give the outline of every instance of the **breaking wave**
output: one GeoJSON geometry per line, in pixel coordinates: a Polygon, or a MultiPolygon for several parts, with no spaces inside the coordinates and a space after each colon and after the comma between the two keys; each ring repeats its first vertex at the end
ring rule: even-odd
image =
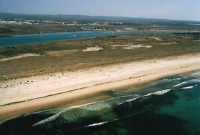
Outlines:
{"type": "Polygon", "coordinates": [[[99,122],[101,123],[97,123],[91,124],[85,127],[90,127],[99,126],[107,123],[109,122],[99,122]]]}
{"type": "Polygon", "coordinates": [[[187,89],[191,89],[197,86],[198,85],[193,85],[195,86],[189,86],[181,88],[182,89],[186,90],[187,89]]]}
{"type": "Polygon", "coordinates": [[[98,116],[100,116],[102,113],[107,112],[119,104],[131,99],[134,99],[139,96],[137,95],[132,95],[128,96],[124,96],[110,99],[103,101],[95,102],[87,104],[76,106],[70,107],[60,112],[55,115],[51,116],[51,117],[41,121],[33,125],[33,127],[40,126],[51,127],[57,125],[55,126],[59,126],[65,124],[69,124],[73,122],[76,122],[81,119],[86,118],[98,116]]]}
{"type": "Polygon", "coordinates": [[[192,80],[185,81],[180,83],[173,86],[175,88],[180,88],[183,87],[181,88],[190,86],[194,85],[198,85],[200,83],[200,79],[190,79],[192,80]]]}
{"type": "Polygon", "coordinates": [[[196,76],[199,77],[200,76],[200,72],[195,72],[197,73],[192,74],[192,76],[196,76]]]}
{"type": "MultiPolygon", "coordinates": [[[[108,113],[106,112],[112,111],[113,108],[117,108],[119,106],[123,106],[123,104],[135,101],[136,100],[144,97],[148,97],[154,95],[161,95],[165,94],[171,90],[172,89],[165,89],[167,90],[163,90],[152,93],[147,94],[143,96],[135,95],[137,94],[127,96],[123,96],[106,100],[104,101],[95,102],[82,105],[81,105],[70,107],[44,120],[38,122],[33,125],[33,127],[38,127],[42,126],[43,127],[50,128],[55,126],[57,127],[67,124],[69,124],[84,121],[84,118],[92,118],[101,116],[104,113],[108,113]]],[[[99,122],[102,123],[106,123],[104,122],[99,122]]]]}
{"type": "Polygon", "coordinates": [[[179,81],[183,78],[177,77],[179,78],[166,78],[161,81],[167,82],[174,81],[179,81]]]}
{"type": "Polygon", "coordinates": [[[172,89],[165,89],[167,90],[156,91],[158,92],[150,93],[143,96],[145,96],[158,95],[162,95],[170,91],[172,89]]]}

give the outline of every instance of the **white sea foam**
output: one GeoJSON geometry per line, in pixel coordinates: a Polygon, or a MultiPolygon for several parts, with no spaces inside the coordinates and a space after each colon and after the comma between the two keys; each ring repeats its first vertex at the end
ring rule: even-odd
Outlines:
{"type": "Polygon", "coordinates": [[[181,86],[188,83],[187,82],[186,80],[185,82],[183,82],[173,86],[175,88],[181,86]]]}
{"type": "Polygon", "coordinates": [[[118,121],[120,119],[114,119],[110,121],[101,122],[92,124],[85,126],[86,127],[92,127],[101,125],[111,122],[118,121]]]}
{"type": "Polygon", "coordinates": [[[200,83],[200,79],[190,79],[192,80],[185,81],[176,85],[172,86],[175,87],[173,88],[180,87],[184,86],[187,85],[191,84],[189,85],[194,84],[200,83]]]}
{"type": "Polygon", "coordinates": [[[137,98],[133,98],[125,101],[118,104],[118,106],[123,104],[127,102],[131,102],[139,98],[141,97],[139,97],[137,98]]]}
{"type": "Polygon", "coordinates": [[[171,79],[174,81],[181,80],[181,78],[173,78],[175,79],[171,79]]]}
{"type": "Polygon", "coordinates": [[[187,89],[191,89],[197,86],[198,85],[193,85],[195,86],[189,86],[181,88],[181,89],[185,89],[183,90],[187,89]]]}
{"type": "Polygon", "coordinates": [[[192,74],[192,76],[200,76],[200,72],[195,72],[197,73],[192,74]]]}
{"type": "Polygon", "coordinates": [[[166,82],[173,81],[178,81],[182,79],[180,78],[175,78],[171,79],[164,79],[162,80],[166,82]]]}
{"type": "Polygon", "coordinates": [[[54,115],[50,117],[47,119],[46,119],[34,124],[33,127],[40,125],[42,125],[50,121],[52,121],[59,117],[59,114],[55,114],[57,115],[54,115]]]}
{"type": "Polygon", "coordinates": [[[149,93],[143,96],[147,96],[156,95],[162,95],[170,91],[172,89],[165,89],[167,90],[163,90],[152,93],[149,93]]]}
{"type": "Polygon", "coordinates": [[[99,126],[107,123],[109,122],[99,122],[101,123],[97,123],[91,124],[85,127],[90,127],[99,126]]]}
{"type": "Polygon", "coordinates": [[[137,98],[130,99],[125,102],[131,102],[141,97],[137,97],[137,98]]]}
{"type": "Polygon", "coordinates": [[[163,81],[167,82],[171,80],[172,79],[164,79],[161,81],[163,81]]]}

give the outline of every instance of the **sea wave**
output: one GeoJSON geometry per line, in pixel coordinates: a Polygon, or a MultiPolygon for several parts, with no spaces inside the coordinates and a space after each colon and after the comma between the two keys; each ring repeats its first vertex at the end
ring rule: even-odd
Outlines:
{"type": "Polygon", "coordinates": [[[48,110],[43,110],[35,112],[28,114],[17,116],[4,120],[0,122],[0,126],[1,125],[8,122],[19,118],[23,119],[27,119],[25,118],[31,116],[36,115],[41,115],[42,113],[43,116],[47,115],[45,116],[57,114],[59,112],[63,110],[64,109],[46,109],[48,110]]]}
{"type": "Polygon", "coordinates": [[[85,127],[91,127],[98,126],[108,123],[108,121],[104,122],[103,122],[91,124],[85,127]]]}
{"type": "Polygon", "coordinates": [[[17,116],[7,119],[4,120],[0,122],[0,126],[7,122],[17,118],[21,116],[17,116]]]}
{"type": "Polygon", "coordinates": [[[44,120],[38,122],[33,125],[33,127],[41,126],[45,127],[49,128],[47,127],[59,126],[64,124],[68,124],[79,121],[81,119],[93,117],[98,116],[100,116],[102,113],[107,112],[113,108],[114,107],[130,99],[132,99],[136,97],[136,95],[131,95],[127,96],[124,96],[110,99],[103,101],[95,102],[81,105],[77,106],[70,107],[44,120]]]}
{"type": "MultiPolygon", "coordinates": [[[[164,89],[166,90],[162,90],[151,93],[149,93],[143,96],[144,97],[148,97],[152,95],[162,95],[170,91],[172,89],[164,89]]],[[[126,101],[119,104],[117,105],[120,105],[126,102],[133,102],[134,100],[138,100],[136,99],[143,97],[138,95],[138,97],[126,100],[126,101]]]]}
{"type": "Polygon", "coordinates": [[[167,89],[159,91],[153,93],[149,93],[143,96],[147,96],[146,97],[148,96],[155,95],[162,95],[170,91],[172,89],[167,89]]]}
{"type": "Polygon", "coordinates": [[[193,86],[189,86],[181,88],[179,89],[185,89],[183,90],[187,89],[191,89],[199,85],[195,85],[193,86]]]}
{"type": "Polygon", "coordinates": [[[174,88],[178,88],[185,87],[193,85],[198,85],[200,83],[200,79],[190,79],[192,80],[185,81],[180,83],[173,86],[174,88]]]}
{"type": "Polygon", "coordinates": [[[171,80],[175,81],[178,81],[182,79],[183,78],[175,78],[171,80]]]}
{"type": "Polygon", "coordinates": [[[183,78],[177,77],[179,78],[166,78],[161,81],[168,82],[175,81],[179,81],[183,78]]]}
{"type": "Polygon", "coordinates": [[[192,76],[198,76],[196,77],[200,76],[200,72],[195,72],[197,73],[192,74],[192,76]]]}

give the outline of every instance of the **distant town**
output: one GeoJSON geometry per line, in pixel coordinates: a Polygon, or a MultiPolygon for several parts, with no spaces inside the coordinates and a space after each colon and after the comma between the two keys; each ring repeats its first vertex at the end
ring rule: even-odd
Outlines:
{"type": "Polygon", "coordinates": [[[0,24],[3,25],[7,25],[5,24],[9,25],[10,24],[21,25],[25,24],[23,25],[35,25],[43,23],[48,24],[58,24],[70,26],[79,25],[95,25],[93,26],[98,25],[121,25],[124,23],[122,22],[111,22],[107,21],[105,22],[101,21],[97,21],[90,23],[82,24],[77,21],[62,21],[46,20],[42,20],[44,21],[38,20],[29,20],[15,19],[11,21],[4,20],[0,19],[0,24]]]}
{"type": "Polygon", "coordinates": [[[0,13],[0,36],[6,36],[20,34],[33,34],[40,33],[59,32],[63,32],[86,31],[109,31],[132,30],[186,30],[196,31],[200,30],[200,22],[194,21],[180,21],[176,20],[154,19],[137,18],[117,17],[111,17],[93,16],[71,15],[28,15],[14,14],[0,13]]]}

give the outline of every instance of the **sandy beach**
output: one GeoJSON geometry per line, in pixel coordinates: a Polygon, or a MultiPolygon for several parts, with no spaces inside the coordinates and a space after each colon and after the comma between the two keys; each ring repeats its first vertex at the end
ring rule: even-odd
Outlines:
{"type": "MultiPolygon", "coordinates": [[[[200,54],[194,54],[196,55],[188,54],[190,55],[174,56],[168,57],[160,59],[144,60],[136,62],[125,63],[123,64],[118,64],[100,67],[96,67],[74,71],[75,72],[64,72],[51,74],[43,76],[36,76],[27,78],[23,78],[1,82],[0,83],[0,120],[3,120],[12,117],[28,113],[29,112],[37,111],[54,107],[64,102],[69,102],[79,98],[86,97],[90,95],[94,95],[100,92],[104,91],[120,89],[120,88],[132,86],[136,86],[158,79],[163,77],[191,71],[200,69],[200,54]]],[[[100,100],[108,97],[100,97],[96,99],[85,100],[85,102],[91,102],[95,100],[100,100]]],[[[76,104],[81,104],[81,102],[76,101],[76,104]]],[[[69,106],[75,104],[71,103],[69,106]]]]}

